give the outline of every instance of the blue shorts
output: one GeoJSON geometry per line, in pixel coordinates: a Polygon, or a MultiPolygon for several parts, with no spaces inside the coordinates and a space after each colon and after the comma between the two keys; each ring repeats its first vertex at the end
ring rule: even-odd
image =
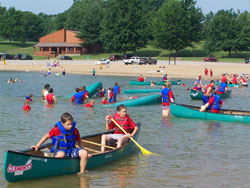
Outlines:
{"type": "Polygon", "coordinates": [[[59,152],[61,151],[65,153],[65,157],[78,158],[79,156],[79,151],[84,149],[81,148],[72,148],[74,149],[67,150],[66,154],[64,150],[57,150],[54,155],[55,155],[59,152]]]}
{"type": "Polygon", "coordinates": [[[171,107],[168,105],[162,105],[162,109],[169,109],[171,107]]]}

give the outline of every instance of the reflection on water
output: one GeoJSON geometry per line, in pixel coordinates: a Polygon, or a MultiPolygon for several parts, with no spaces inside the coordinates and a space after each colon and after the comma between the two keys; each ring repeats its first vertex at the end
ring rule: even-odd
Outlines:
{"type": "MultiPolygon", "coordinates": [[[[72,105],[69,99],[64,97],[72,93],[78,86],[91,84],[101,80],[105,88],[109,88],[117,81],[123,91],[132,87],[128,83],[132,78],[127,77],[99,76],[70,75],[62,76],[40,77],[39,73],[25,72],[0,72],[0,112],[1,116],[0,143],[0,187],[20,188],[25,187],[37,188],[48,187],[70,187],[74,188],[95,187],[249,187],[248,176],[250,169],[249,160],[250,156],[249,143],[250,126],[245,124],[206,121],[202,120],[171,117],[170,119],[162,118],[161,113],[161,105],[156,105],[128,108],[128,112],[134,121],[142,124],[138,143],[149,151],[161,154],[157,156],[142,156],[139,149],[131,156],[118,161],[89,171],[80,178],[76,174],[12,183],[7,183],[3,176],[4,151],[8,149],[15,150],[27,148],[34,144],[58,122],[62,113],[67,112],[72,114],[82,136],[105,131],[105,115],[115,113],[116,108],[85,108],[81,105],[72,105]],[[50,83],[54,90],[56,96],[60,96],[57,104],[50,108],[40,98],[42,89],[46,83],[50,83]],[[31,93],[35,96],[31,106],[31,112],[23,112],[22,108],[24,97],[31,93]],[[6,79],[13,77],[26,81],[22,84],[7,84],[6,79]]],[[[249,110],[250,100],[246,100],[250,95],[250,88],[233,88],[232,98],[224,100],[224,108],[230,109],[249,110]]],[[[184,80],[187,87],[173,86],[176,102],[181,103],[200,106],[202,101],[192,101],[186,89],[193,86],[194,80],[184,80]]],[[[96,105],[101,104],[101,98],[95,98],[96,105]]],[[[147,86],[133,86],[133,88],[147,88],[147,86]]],[[[120,98],[127,99],[127,95],[121,94],[120,98]]],[[[136,96],[144,96],[149,94],[136,94],[136,96]]]]}

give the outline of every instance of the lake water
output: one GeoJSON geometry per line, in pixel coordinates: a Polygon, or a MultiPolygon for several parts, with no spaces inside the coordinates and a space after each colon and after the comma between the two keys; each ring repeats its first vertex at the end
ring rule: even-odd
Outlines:
{"type": "MultiPolygon", "coordinates": [[[[160,154],[159,156],[142,156],[139,150],[129,157],[108,165],[91,170],[82,178],[75,175],[60,176],[14,183],[8,183],[3,176],[4,152],[9,149],[14,150],[25,149],[38,142],[43,135],[49,131],[60,118],[62,113],[68,112],[73,115],[82,136],[103,131],[105,130],[104,118],[107,114],[115,112],[115,108],[107,109],[98,107],[91,109],[72,105],[69,100],[60,96],[66,96],[73,92],[76,87],[91,84],[100,80],[105,88],[113,86],[117,81],[122,89],[137,88],[129,86],[129,80],[137,78],[129,77],[99,76],[75,75],[41,77],[39,73],[29,72],[0,72],[0,127],[0,187],[16,188],[69,187],[75,188],[96,187],[250,187],[249,179],[250,163],[250,152],[249,148],[250,142],[250,126],[246,124],[228,123],[171,117],[171,120],[162,119],[161,112],[161,105],[156,105],[140,107],[128,107],[128,112],[135,122],[142,122],[142,127],[138,143],[152,152],[160,154]],[[41,100],[41,91],[46,83],[50,83],[59,101],[55,108],[48,108],[41,100]],[[32,110],[26,114],[22,109],[24,98],[31,93],[36,97],[31,105],[32,110]],[[24,84],[6,84],[7,78],[16,78],[24,80],[24,84]]],[[[224,108],[249,110],[250,102],[249,103],[250,92],[249,88],[233,88],[232,98],[224,100],[225,104],[224,108]]],[[[201,105],[201,101],[192,101],[185,87],[173,86],[173,91],[177,102],[194,105],[201,105]]],[[[187,87],[192,87],[194,80],[183,80],[187,87]]],[[[96,99],[96,104],[100,103],[100,99],[96,99]]],[[[129,98],[125,94],[122,98],[129,98]]]]}

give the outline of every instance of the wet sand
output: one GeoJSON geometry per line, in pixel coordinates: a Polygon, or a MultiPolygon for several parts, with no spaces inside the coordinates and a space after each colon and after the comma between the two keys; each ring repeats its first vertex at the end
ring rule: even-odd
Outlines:
{"type": "MultiPolygon", "coordinates": [[[[214,74],[214,78],[218,77],[223,73],[236,73],[240,74],[243,73],[250,74],[250,65],[243,63],[226,63],[218,62],[220,63],[210,62],[199,62],[181,61],[177,61],[176,65],[171,64],[170,66],[167,61],[158,61],[157,65],[124,65],[123,61],[114,61],[107,65],[103,65],[101,71],[99,65],[95,65],[96,60],[75,60],[71,61],[60,61],[60,67],[51,68],[53,74],[62,72],[62,67],[66,70],[66,74],[68,73],[83,74],[91,74],[94,67],[96,71],[96,75],[103,75],[126,76],[137,76],[142,75],[146,77],[161,77],[167,73],[169,78],[195,78],[199,75],[204,76],[204,68],[212,69],[214,74]]],[[[48,69],[47,63],[51,63],[54,61],[48,60],[29,60],[25,61],[17,60],[7,60],[7,65],[3,65],[3,61],[1,61],[0,66],[0,70],[23,71],[35,71],[43,73],[47,73],[48,69]]]]}

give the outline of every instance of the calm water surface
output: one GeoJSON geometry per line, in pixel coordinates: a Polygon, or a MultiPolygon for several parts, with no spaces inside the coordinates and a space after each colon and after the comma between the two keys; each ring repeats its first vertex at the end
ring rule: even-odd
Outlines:
{"type": "MultiPolygon", "coordinates": [[[[250,152],[249,148],[250,142],[250,126],[246,124],[239,124],[220,122],[187,119],[171,117],[171,120],[161,119],[161,105],[156,105],[141,107],[131,107],[127,110],[134,121],[143,123],[138,142],[150,151],[161,154],[158,156],[142,156],[139,150],[129,157],[108,165],[90,171],[83,177],[78,177],[74,175],[61,176],[13,183],[8,183],[3,176],[4,152],[9,149],[15,150],[25,149],[39,141],[41,137],[49,131],[60,118],[61,114],[67,111],[72,113],[81,135],[85,135],[105,131],[104,118],[108,113],[114,113],[115,109],[96,108],[88,109],[81,106],[74,106],[70,104],[69,100],[62,97],[71,94],[77,86],[92,84],[97,81],[102,81],[105,88],[112,86],[117,81],[123,90],[130,88],[128,80],[136,78],[125,77],[73,75],[45,77],[40,77],[40,73],[24,72],[0,72],[0,127],[0,187],[16,188],[69,187],[75,188],[96,187],[250,187],[249,179],[250,163],[250,152]],[[45,83],[49,83],[54,89],[55,96],[59,96],[59,101],[55,108],[49,108],[40,100],[41,92],[45,83]],[[26,114],[22,109],[24,98],[31,93],[36,97],[31,106],[32,110],[26,114]],[[22,84],[6,84],[7,78],[17,78],[26,81],[22,84]]],[[[249,99],[250,93],[250,88],[234,88],[231,99],[225,100],[225,108],[248,110],[250,105],[249,99]]],[[[177,102],[196,105],[201,105],[201,101],[192,101],[185,87],[173,86],[173,90],[177,102]]],[[[183,80],[187,86],[191,87],[194,80],[183,80]]],[[[125,100],[129,96],[121,95],[125,100]]],[[[96,104],[100,103],[100,99],[96,99],[96,104]]]]}

